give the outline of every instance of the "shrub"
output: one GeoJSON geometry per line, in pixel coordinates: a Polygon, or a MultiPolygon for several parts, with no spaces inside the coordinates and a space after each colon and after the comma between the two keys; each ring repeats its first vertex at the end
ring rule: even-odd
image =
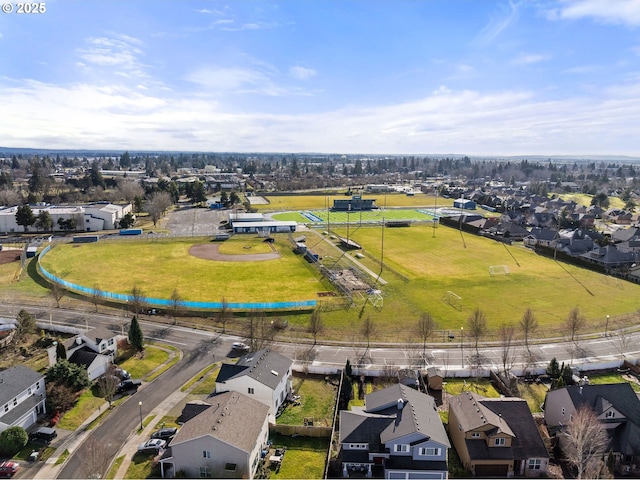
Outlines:
{"type": "Polygon", "coordinates": [[[12,457],[26,445],[28,441],[28,434],[22,427],[14,426],[7,429],[0,433],[0,450],[5,456],[12,457]]]}

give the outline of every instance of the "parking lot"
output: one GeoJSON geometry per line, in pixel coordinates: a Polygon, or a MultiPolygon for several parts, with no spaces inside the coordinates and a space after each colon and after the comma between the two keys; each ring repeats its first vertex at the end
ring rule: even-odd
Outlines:
{"type": "Polygon", "coordinates": [[[193,208],[190,206],[179,207],[175,210],[169,213],[165,226],[173,235],[184,236],[206,236],[215,235],[222,220],[228,220],[228,211],[222,210],[214,210],[206,208],[193,208]]]}

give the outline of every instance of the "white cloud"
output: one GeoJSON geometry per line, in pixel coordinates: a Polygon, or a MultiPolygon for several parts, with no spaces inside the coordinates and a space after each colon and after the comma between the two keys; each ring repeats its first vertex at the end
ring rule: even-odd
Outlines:
{"type": "MultiPolygon", "coordinates": [[[[344,108],[318,113],[303,112],[295,115],[264,111],[238,113],[207,96],[157,89],[153,91],[114,85],[102,87],[83,83],[59,86],[34,81],[3,79],[0,93],[3,113],[13,120],[2,129],[4,145],[43,148],[64,148],[244,151],[302,151],[396,153],[440,153],[453,152],[475,154],[617,154],[640,155],[637,142],[637,126],[640,122],[640,85],[618,85],[603,89],[599,99],[576,97],[559,100],[545,100],[528,91],[479,92],[470,90],[454,91],[443,85],[432,94],[414,101],[384,106],[376,105],[344,108]]],[[[226,84],[242,88],[247,86],[237,75],[249,73],[229,69],[223,72],[226,84]]]]}
{"type": "Polygon", "coordinates": [[[86,46],[77,50],[77,53],[84,62],[78,62],[84,67],[88,67],[87,64],[99,67],[107,67],[111,68],[116,67],[114,73],[124,76],[145,76],[143,70],[144,66],[139,59],[144,53],[138,46],[142,45],[141,41],[135,38],[125,35],[118,35],[111,37],[93,37],[86,39],[86,46]]]}
{"type": "Polygon", "coordinates": [[[473,41],[474,44],[481,46],[486,46],[490,44],[506,29],[518,18],[518,5],[509,0],[509,6],[508,11],[504,5],[500,5],[499,7],[501,11],[491,16],[489,21],[473,41]]]}
{"type": "Polygon", "coordinates": [[[545,61],[549,59],[549,55],[535,54],[522,54],[512,60],[511,64],[519,66],[533,64],[545,61]]]}
{"type": "Polygon", "coordinates": [[[640,26],[640,2],[637,0],[615,0],[611,1],[597,0],[563,0],[558,7],[550,10],[547,13],[548,18],[553,20],[591,18],[597,21],[610,24],[636,26],[640,26]]]}
{"type": "Polygon", "coordinates": [[[313,69],[300,66],[294,66],[289,69],[289,73],[291,77],[301,80],[306,80],[316,75],[317,72],[313,69]]]}
{"type": "Polygon", "coordinates": [[[458,64],[456,67],[457,72],[462,74],[469,73],[473,72],[475,70],[473,66],[466,64],[458,64]]]}

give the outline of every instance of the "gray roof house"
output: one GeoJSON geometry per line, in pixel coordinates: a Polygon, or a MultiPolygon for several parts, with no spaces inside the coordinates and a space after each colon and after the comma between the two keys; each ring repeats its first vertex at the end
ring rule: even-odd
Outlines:
{"type": "Polygon", "coordinates": [[[635,465],[640,465],[640,399],[628,383],[615,384],[570,386],[552,390],[547,393],[544,406],[544,413],[545,421],[550,430],[556,430],[569,423],[574,413],[582,406],[587,406],[595,413],[599,421],[603,423],[609,439],[607,451],[611,450],[614,455],[616,467],[620,473],[631,473],[635,465]]]}
{"type": "Polygon", "coordinates": [[[518,398],[486,398],[471,392],[465,392],[451,399],[449,403],[449,421],[448,426],[449,434],[463,465],[475,475],[485,477],[489,476],[510,477],[515,476],[536,477],[545,475],[548,469],[549,455],[541,437],[530,410],[525,400],[518,398]]]}
{"type": "Polygon", "coordinates": [[[396,478],[415,479],[420,478],[447,479],[447,450],[450,446],[446,432],[438,414],[434,399],[430,396],[402,384],[398,384],[369,394],[365,396],[365,406],[341,411],[340,416],[340,431],[339,435],[340,451],[338,458],[341,464],[343,477],[382,475],[386,478],[396,478]]]}
{"type": "MultiPolygon", "coordinates": [[[[106,328],[102,327],[94,327],[71,338],[63,342],[67,353],[67,359],[72,363],[80,365],[87,369],[88,376],[91,381],[96,379],[105,373],[112,362],[117,352],[117,339],[118,335],[106,328]]],[[[54,345],[47,349],[49,366],[53,365],[57,362],[56,353],[56,346],[54,345]]]]}
{"type": "Polygon", "coordinates": [[[36,422],[39,415],[46,413],[45,401],[46,397],[45,384],[43,375],[23,365],[19,365],[0,371],[0,433],[13,425],[27,429],[36,422]]]}
{"type": "Polygon", "coordinates": [[[267,445],[269,432],[268,423],[268,415],[269,407],[251,397],[235,392],[227,392],[205,399],[208,407],[184,423],[170,443],[160,463],[162,478],[173,478],[182,472],[186,478],[254,478],[261,458],[261,452],[267,445]]]}
{"type": "Polygon", "coordinates": [[[265,404],[269,407],[270,422],[274,423],[277,412],[292,392],[292,369],[293,361],[287,357],[269,349],[264,349],[255,352],[249,353],[241,357],[236,364],[222,364],[216,380],[215,392],[220,393],[228,391],[236,391],[252,397],[265,404]]]}

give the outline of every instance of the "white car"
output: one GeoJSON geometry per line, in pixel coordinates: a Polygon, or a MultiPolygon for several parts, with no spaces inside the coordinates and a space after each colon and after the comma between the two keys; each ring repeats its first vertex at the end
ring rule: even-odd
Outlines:
{"type": "Polygon", "coordinates": [[[166,445],[166,441],[162,439],[156,439],[152,439],[145,442],[139,445],[138,452],[158,452],[162,450],[166,445]]]}
{"type": "Polygon", "coordinates": [[[235,342],[232,344],[232,348],[234,351],[243,352],[248,352],[250,349],[250,347],[244,343],[240,342],[235,342]]]}

